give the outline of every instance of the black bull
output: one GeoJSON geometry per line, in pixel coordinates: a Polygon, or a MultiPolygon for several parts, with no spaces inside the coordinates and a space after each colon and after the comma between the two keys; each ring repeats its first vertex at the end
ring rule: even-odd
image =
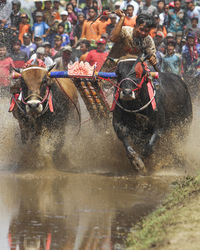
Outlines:
{"type": "MultiPolygon", "coordinates": [[[[13,110],[13,114],[19,123],[21,134],[22,143],[39,143],[40,136],[44,133],[47,133],[51,137],[49,141],[52,146],[54,153],[59,152],[64,142],[66,125],[70,119],[72,125],[78,126],[78,121],[77,110],[79,114],[79,107],[77,90],[73,83],[70,79],[59,79],[56,83],[55,79],[50,79],[48,76],[48,70],[37,66],[33,66],[22,70],[20,77],[15,84],[20,91],[19,97],[14,94],[13,99],[16,103],[13,110]]],[[[78,127],[76,127],[73,133],[77,133],[78,127]]]]}
{"type": "Polygon", "coordinates": [[[190,95],[187,87],[180,77],[174,74],[164,73],[159,73],[159,79],[160,83],[155,95],[156,105],[156,110],[153,110],[148,91],[147,82],[148,82],[145,76],[147,72],[145,71],[143,62],[141,63],[139,59],[135,62],[126,60],[118,63],[116,72],[118,77],[117,81],[119,85],[118,91],[119,98],[116,102],[116,106],[113,112],[113,123],[114,129],[119,139],[123,142],[128,156],[132,164],[136,169],[138,171],[142,173],[146,172],[146,170],[143,162],[139,155],[138,148],[141,148],[140,152],[144,160],[145,159],[152,154],[157,144],[163,137],[163,135],[173,127],[180,126],[180,130],[186,125],[191,123],[192,119],[192,108],[190,95]],[[135,66],[140,62],[143,70],[142,75],[139,79],[135,72],[135,66]],[[140,87],[141,79],[144,75],[144,82],[140,87]],[[133,144],[138,147],[134,148],[133,149],[133,144]],[[140,110],[143,106],[145,109],[140,110]],[[137,113],[133,111],[137,109],[137,113]]]}

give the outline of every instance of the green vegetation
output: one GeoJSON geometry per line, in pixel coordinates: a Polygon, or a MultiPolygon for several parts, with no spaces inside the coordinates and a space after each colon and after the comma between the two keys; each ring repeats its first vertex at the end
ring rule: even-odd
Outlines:
{"type": "Polygon", "coordinates": [[[182,180],[178,182],[174,183],[174,187],[173,190],[159,208],[152,213],[146,217],[139,223],[133,227],[132,231],[129,235],[127,245],[127,250],[136,250],[156,248],[164,244],[167,239],[166,238],[167,229],[176,223],[176,219],[177,215],[188,202],[192,197],[200,192],[200,176],[195,178],[191,177],[186,177],[182,180]]]}

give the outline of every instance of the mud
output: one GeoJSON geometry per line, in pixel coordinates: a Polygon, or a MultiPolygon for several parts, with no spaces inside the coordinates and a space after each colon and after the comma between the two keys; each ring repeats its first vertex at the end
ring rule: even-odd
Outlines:
{"type": "MultiPolygon", "coordinates": [[[[1,99],[1,123],[0,140],[1,144],[0,155],[0,249],[4,250],[17,246],[21,249],[47,249],[48,245],[52,249],[79,249],[83,250],[98,249],[125,249],[125,242],[127,235],[131,228],[140,218],[153,210],[160,202],[167,192],[172,181],[185,174],[185,169],[162,169],[147,177],[140,177],[135,175],[127,159],[123,148],[111,129],[98,134],[98,128],[94,128],[91,121],[84,124],[80,135],[76,138],[73,131],[68,129],[65,145],[63,151],[67,157],[58,164],[60,168],[55,168],[52,163],[48,138],[43,138],[39,149],[25,147],[21,145],[18,125],[11,114],[7,114],[8,106],[8,99],[1,99]],[[23,171],[18,171],[23,164],[23,171]]],[[[187,155],[188,146],[180,150],[181,154],[187,155]]],[[[87,112],[84,111],[83,121],[87,119],[87,112]]],[[[192,143],[188,140],[188,145],[192,143]]]]}

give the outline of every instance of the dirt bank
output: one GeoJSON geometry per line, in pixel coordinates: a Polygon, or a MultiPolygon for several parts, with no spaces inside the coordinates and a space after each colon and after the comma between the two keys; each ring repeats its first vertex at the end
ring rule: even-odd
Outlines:
{"type": "Polygon", "coordinates": [[[188,249],[193,250],[200,249],[200,176],[195,178],[189,177],[184,178],[182,181],[173,184],[172,191],[167,198],[158,209],[149,215],[133,228],[129,236],[127,245],[129,250],[133,249],[137,250],[144,249],[162,249],[175,250],[179,249],[184,250],[188,249]]]}

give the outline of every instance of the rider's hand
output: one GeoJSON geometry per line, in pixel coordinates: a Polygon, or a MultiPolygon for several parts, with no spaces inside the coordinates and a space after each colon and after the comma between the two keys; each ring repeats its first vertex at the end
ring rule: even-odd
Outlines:
{"type": "Polygon", "coordinates": [[[149,62],[154,66],[157,64],[157,60],[155,56],[153,55],[149,58],[149,62]]]}
{"type": "Polygon", "coordinates": [[[121,18],[121,17],[125,17],[125,14],[122,10],[118,9],[115,11],[115,14],[121,18]]]}

